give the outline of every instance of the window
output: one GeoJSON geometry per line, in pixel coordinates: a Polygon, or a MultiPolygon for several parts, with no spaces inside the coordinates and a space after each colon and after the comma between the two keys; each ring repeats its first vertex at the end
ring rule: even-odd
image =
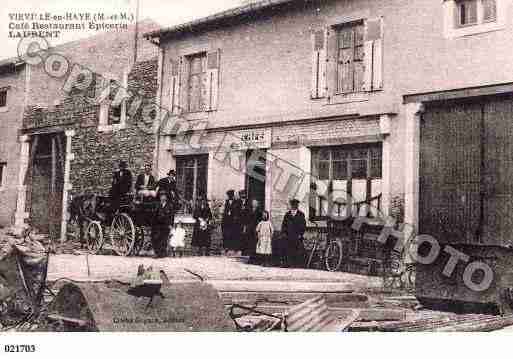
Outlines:
{"type": "MultiPolygon", "coordinates": [[[[324,217],[343,204],[335,201],[341,198],[330,198],[332,193],[334,197],[344,197],[349,192],[356,198],[362,193],[354,193],[357,191],[356,187],[363,188],[367,192],[373,183],[382,178],[382,145],[379,143],[372,144],[367,144],[349,145],[317,148],[312,150],[312,168],[313,182],[311,187],[310,210],[311,217],[324,217]],[[355,181],[362,182],[355,186],[355,181]]],[[[371,197],[372,187],[369,194],[365,193],[362,197],[371,197]]]]}
{"type": "Polygon", "coordinates": [[[108,118],[108,125],[120,124],[121,120],[122,102],[116,104],[114,103],[116,96],[119,91],[119,86],[116,81],[111,79],[109,84],[110,88],[109,97],[109,101],[112,103],[109,107],[108,118]]]}
{"type": "Polygon", "coordinates": [[[205,52],[194,55],[188,57],[189,70],[188,87],[188,112],[200,112],[206,110],[207,98],[207,55],[205,52]]]}
{"type": "Polygon", "coordinates": [[[128,94],[127,90],[128,78],[128,71],[124,71],[121,83],[114,79],[114,75],[110,74],[103,74],[102,85],[99,126],[98,130],[101,132],[107,132],[114,131],[126,128],[126,110],[128,94]]]}
{"type": "Polygon", "coordinates": [[[7,90],[0,90],[0,108],[2,107],[6,107],[7,105],[7,90]]]}
{"type": "Polygon", "coordinates": [[[444,3],[444,13],[446,26],[445,33],[446,37],[458,37],[496,30],[503,28],[505,24],[504,0],[446,0],[444,3]]]}
{"type": "Polygon", "coordinates": [[[5,162],[0,162],[0,188],[4,186],[5,182],[4,176],[5,176],[6,169],[7,163],[5,162]]]}
{"type": "Polygon", "coordinates": [[[185,209],[186,214],[190,214],[194,206],[195,202],[202,197],[206,197],[207,193],[208,159],[208,155],[200,155],[196,156],[178,156],[176,159],[177,187],[182,198],[188,202],[185,209]]]}
{"type": "Polygon", "coordinates": [[[338,55],[337,66],[337,93],[350,93],[363,91],[364,77],[364,28],[363,21],[342,26],[337,29],[337,42],[338,46],[337,51],[338,55]]]}

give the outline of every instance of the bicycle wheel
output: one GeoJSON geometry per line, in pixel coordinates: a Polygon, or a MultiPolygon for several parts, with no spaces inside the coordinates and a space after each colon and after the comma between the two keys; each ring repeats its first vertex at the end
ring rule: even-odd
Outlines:
{"type": "Polygon", "coordinates": [[[90,221],[86,228],[85,234],[85,238],[88,251],[92,254],[96,254],[102,249],[104,239],[103,234],[103,230],[99,221],[90,221]]]}
{"type": "Polygon", "coordinates": [[[136,232],[136,238],[132,249],[130,253],[131,256],[138,256],[143,248],[145,243],[144,228],[142,227],[137,227],[136,232]]]}
{"type": "Polygon", "coordinates": [[[333,272],[338,270],[341,266],[343,255],[343,248],[342,244],[340,240],[334,240],[329,242],[326,248],[325,255],[325,264],[326,270],[333,272]]]}

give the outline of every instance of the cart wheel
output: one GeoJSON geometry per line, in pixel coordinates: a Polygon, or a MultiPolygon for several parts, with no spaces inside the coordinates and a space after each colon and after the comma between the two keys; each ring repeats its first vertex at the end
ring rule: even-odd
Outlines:
{"type": "Polygon", "coordinates": [[[131,218],[127,214],[123,213],[117,213],[114,218],[110,230],[110,236],[112,248],[117,255],[124,256],[128,256],[133,248],[136,236],[134,224],[131,218]]]}
{"type": "Polygon", "coordinates": [[[88,251],[92,254],[97,254],[101,249],[103,245],[104,239],[103,234],[103,230],[100,223],[97,221],[90,221],[86,228],[85,234],[85,238],[88,251]]]}
{"type": "Polygon", "coordinates": [[[131,252],[130,255],[134,256],[138,256],[143,248],[145,239],[144,234],[144,228],[139,226],[136,230],[136,239],[131,252]]]}
{"type": "Polygon", "coordinates": [[[416,270],[414,265],[412,264],[411,264],[407,266],[406,271],[406,278],[407,284],[409,288],[413,289],[415,288],[416,270]]]}
{"type": "Polygon", "coordinates": [[[340,267],[342,262],[343,254],[343,249],[341,241],[335,240],[328,243],[325,254],[325,265],[327,270],[332,272],[337,271],[340,267]]]}

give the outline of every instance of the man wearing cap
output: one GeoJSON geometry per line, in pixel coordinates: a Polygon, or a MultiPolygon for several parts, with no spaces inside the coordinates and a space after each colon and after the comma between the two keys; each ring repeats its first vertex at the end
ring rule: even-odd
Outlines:
{"type": "Polygon", "coordinates": [[[119,207],[121,198],[131,192],[132,188],[132,174],[127,168],[127,161],[120,160],[118,169],[113,173],[110,194],[112,205],[113,212],[117,211],[119,207]]]}
{"type": "Polygon", "coordinates": [[[304,257],[303,236],[306,230],[306,221],[304,213],[298,209],[300,201],[296,199],[292,199],[289,201],[290,205],[290,210],[285,214],[282,225],[281,232],[284,242],[282,248],[283,251],[282,256],[283,265],[296,267],[304,265],[304,257]]]}
{"type": "Polygon", "coordinates": [[[165,190],[158,193],[159,199],[159,203],[154,213],[152,222],[151,237],[152,246],[155,254],[154,258],[163,258],[167,256],[167,246],[171,229],[174,221],[174,211],[172,206],[168,199],[168,194],[165,190]]]}
{"type": "Polygon", "coordinates": [[[235,190],[229,190],[226,192],[227,198],[225,202],[222,221],[223,243],[224,251],[225,249],[227,255],[233,255],[240,254],[241,248],[240,240],[241,234],[241,228],[240,224],[241,216],[240,202],[234,198],[235,190]]]}

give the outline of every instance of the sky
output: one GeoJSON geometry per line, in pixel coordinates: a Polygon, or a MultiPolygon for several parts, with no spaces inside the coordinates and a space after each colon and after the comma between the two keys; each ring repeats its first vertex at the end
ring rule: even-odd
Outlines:
{"type": "MultiPolygon", "coordinates": [[[[64,12],[77,13],[95,13],[102,12],[108,14],[113,14],[121,12],[127,12],[136,13],[136,0],[1,0],[0,13],[0,59],[16,56],[19,39],[9,38],[9,31],[18,31],[9,28],[11,20],[8,14],[34,12],[39,14],[48,12],[60,14],[64,12]]],[[[139,19],[151,18],[164,27],[175,25],[241,5],[245,0],[140,0],[140,6],[139,19]]],[[[71,31],[64,34],[58,39],[51,39],[49,44],[54,45],[94,35],[96,32],[71,31]]]]}

